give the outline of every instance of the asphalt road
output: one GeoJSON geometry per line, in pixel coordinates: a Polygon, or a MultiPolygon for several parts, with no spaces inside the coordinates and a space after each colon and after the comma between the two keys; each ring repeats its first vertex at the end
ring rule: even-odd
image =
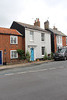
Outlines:
{"type": "Polygon", "coordinates": [[[38,65],[35,65],[21,68],[20,66],[20,68],[16,68],[2,71],[0,71],[0,100],[67,100],[67,61],[57,61],[55,62],[51,62],[38,65]]]}

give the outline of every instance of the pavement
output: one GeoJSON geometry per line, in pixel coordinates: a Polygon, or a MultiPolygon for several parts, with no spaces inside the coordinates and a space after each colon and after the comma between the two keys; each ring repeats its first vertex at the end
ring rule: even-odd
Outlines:
{"type": "Polygon", "coordinates": [[[37,61],[26,63],[17,64],[11,65],[0,65],[0,71],[3,70],[15,68],[21,67],[25,67],[26,65],[26,67],[30,65],[36,65],[44,63],[53,62],[55,60],[48,60],[44,61],[37,61]]]}

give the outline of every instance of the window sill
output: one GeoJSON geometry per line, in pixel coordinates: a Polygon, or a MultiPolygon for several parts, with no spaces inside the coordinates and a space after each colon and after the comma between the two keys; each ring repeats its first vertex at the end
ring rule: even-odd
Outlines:
{"type": "Polygon", "coordinates": [[[34,40],[30,40],[30,42],[34,42],[34,40]]]}
{"type": "Polygon", "coordinates": [[[44,41],[40,40],[42,41],[40,42],[45,42],[45,39],[44,41]]]}
{"type": "Polygon", "coordinates": [[[44,56],[43,54],[42,56],[44,56]]]}
{"type": "Polygon", "coordinates": [[[17,59],[19,58],[10,58],[12,60],[17,59]]]}
{"type": "Polygon", "coordinates": [[[19,45],[17,44],[9,44],[12,45],[19,45]]]}
{"type": "Polygon", "coordinates": [[[44,41],[40,40],[42,41],[40,42],[45,42],[45,39],[44,41]]]}

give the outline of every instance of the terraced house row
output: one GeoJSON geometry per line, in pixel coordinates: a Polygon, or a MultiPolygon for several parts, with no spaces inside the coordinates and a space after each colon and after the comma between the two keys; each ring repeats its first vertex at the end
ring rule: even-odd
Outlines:
{"type": "Polygon", "coordinates": [[[51,54],[52,51],[53,53],[57,51],[60,47],[65,46],[66,46],[67,42],[66,39],[66,35],[61,32],[57,30],[58,29],[54,27],[53,29],[49,28],[49,21],[46,21],[44,24],[44,29],[40,28],[40,22],[38,18],[35,21],[34,25],[31,25],[19,22],[14,21],[11,26],[10,29],[4,28],[0,28],[0,64],[10,63],[18,61],[18,56],[17,49],[21,49],[25,51],[25,55],[28,50],[30,54],[31,55],[30,60],[33,61],[37,59],[38,58],[43,58],[45,53],[45,51],[48,55],[51,54]]]}

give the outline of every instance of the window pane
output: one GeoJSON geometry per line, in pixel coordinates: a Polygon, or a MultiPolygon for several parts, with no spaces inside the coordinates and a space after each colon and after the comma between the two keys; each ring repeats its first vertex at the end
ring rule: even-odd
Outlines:
{"type": "Polygon", "coordinates": [[[11,53],[11,58],[13,58],[13,50],[11,53]]]}
{"type": "Polygon", "coordinates": [[[14,39],[14,43],[16,44],[16,36],[14,39]]]}
{"type": "Polygon", "coordinates": [[[41,33],[41,41],[44,41],[44,33],[41,33]]]}
{"type": "Polygon", "coordinates": [[[45,47],[42,47],[42,55],[44,55],[45,51],[45,47]]]}
{"type": "Polygon", "coordinates": [[[13,43],[13,37],[11,37],[11,43],[13,43]]]}
{"type": "Polygon", "coordinates": [[[15,52],[14,50],[14,58],[18,57],[16,56],[17,54],[16,50],[15,52]]]}
{"type": "Polygon", "coordinates": [[[30,33],[30,40],[34,40],[34,34],[31,30],[30,33]]]}

